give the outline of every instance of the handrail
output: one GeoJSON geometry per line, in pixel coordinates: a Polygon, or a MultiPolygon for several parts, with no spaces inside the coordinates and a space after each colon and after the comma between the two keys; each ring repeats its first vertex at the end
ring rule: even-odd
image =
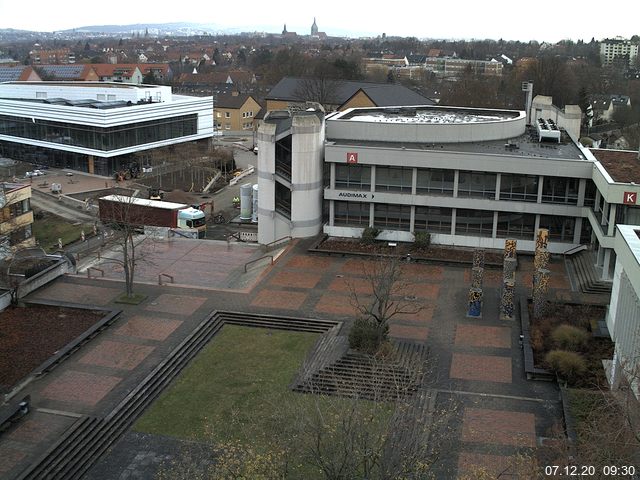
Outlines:
{"type": "Polygon", "coordinates": [[[90,280],[91,276],[91,270],[95,270],[101,273],[101,277],[104,277],[104,270],[96,267],[91,266],[87,268],[87,275],[90,280]]]}
{"type": "Polygon", "coordinates": [[[171,283],[175,283],[174,278],[173,276],[165,273],[162,273],[158,275],[158,283],[159,285],[163,285],[162,281],[162,277],[166,277],[169,279],[171,283]]]}
{"type": "Polygon", "coordinates": [[[244,268],[244,272],[247,273],[247,269],[248,265],[255,263],[266,258],[270,258],[270,262],[272,266],[274,262],[274,258],[273,255],[266,255],[245,263],[244,268]]]}
{"type": "Polygon", "coordinates": [[[587,245],[583,244],[573,247],[563,252],[563,256],[566,256],[587,249],[587,245]]]}
{"type": "Polygon", "coordinates": [[[270,249],[268,248],[284,240],[292,240],[292,236],[291,235],[287,235],[264,245],[264,250],[267,251],[270,249]]]}

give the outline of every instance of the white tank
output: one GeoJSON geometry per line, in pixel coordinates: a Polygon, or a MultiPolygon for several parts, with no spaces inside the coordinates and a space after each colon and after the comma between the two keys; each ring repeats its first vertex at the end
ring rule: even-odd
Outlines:
{"type": "Polygon", "coordinates": [[[252,190],[253,196],[252,200],[253,208],[252,215],[251,219],[253,223],[257,223],[258,221],[258,184],[254,184],[252,190]]]}
{"type": "Polygon", "coordinates": [[[252,220],[252,184],[248,183],[240,186],[240,220],[252,220]]]}

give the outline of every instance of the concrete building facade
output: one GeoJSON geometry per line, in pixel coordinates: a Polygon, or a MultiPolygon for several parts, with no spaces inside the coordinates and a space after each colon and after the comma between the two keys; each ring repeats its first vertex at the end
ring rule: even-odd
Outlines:
{"type": "Polygon", "coordinates": [[[640,399],[640,226],[618,225],[615,241],[615,250],[617,258],[613,280],[612,294],[607,316],[607,327],[615,344],[615,351],[610,372],[610,381],[613,386],[617,386],[624,377],[630,383],[636,398],[640,399]]]}
{"type": "Polygon", "coordinates": [[[313,237],[322,230],[323,178],[324,113],[320,111],[296,113],[292,118],[286,110],[268,113],[259,129],[257,139],[259,151],[258,160],[258,243],[267,244],[287,236],[295,238],[313,237]]]}
{"type": "Polygon", "coordinates": [[[93,82],[7,82],[0,85],[0,153],[6,157],[59,167],[74,169],[102,175],[109,175],[131,163],[134,153],[177,144],[206,139],[213,137],[213,97],[186,97],[172,94],[171,88],[164,86],[93,82]]]}
{"type": "MultiPolygon", "coordinates": [[[[550,119],[537,119],[534,125],[527,125],[525,112],[520,111],[420,106],[416,107],[356,108],[326,116],[324,137],[314,143],[319,151],[307,155],[300,166],[297,152],[284,146],[287,168],[318,172],[309,162],[315,157],[324,171],[324,189],[306,187],[316,181],[316,175],[303,181],[307,196],[318,195],[324,201],[322,223],[324,234],[340,237],[360,237],[364,228],[374,227],[380,230],[379,240],[412,242],[416,232],[429,232],[435,244],[502,249],[506,238],[517,238],[519,250],[534,252],[536,231],[542,227],[550,230],[549,248],[552,253],[561,253],[581,245],[590,245],[597,254],[597,264],[603,280],[611,280],[615,263],[615,225],[621,223],[640,223],[640,180],[628,172],[640,172],[637,154],[622,160],[608,160],[609,151],[587,150],[550,119]]],[[[283,197],[276,192],[278,183],[295,192],[298,187],[272,165],[275,160],[269,156],[284,132],[290,131],[298,115],[273,117],[268,130],[260,129],[258,172],[260,180],[260,201],[266,216],[277,210],[274,199],[283,197]]],[[[261,244],[273,237],[273,226],[265,227],[261,217],[258,230],[268,228],[269,234],[259,236],[261,244]]],[[[291,211],[315,200],[310,198],[301,203],[291,201],[291,211]]]]}

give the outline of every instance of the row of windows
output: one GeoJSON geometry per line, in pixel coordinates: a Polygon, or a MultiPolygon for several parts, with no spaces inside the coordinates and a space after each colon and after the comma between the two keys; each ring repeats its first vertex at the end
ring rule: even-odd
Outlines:
{"type": "Polygon", "coordinates": [[[30,211],[30,199],[26,199],[6,206],[0,210],[0,222],[5,222],[30,211]]]}
{"type": "Polygon", "coordinates": [[[0,115],[0,134],[16,137],[38,140],[104,151],[109,151],[171,139],[193,135],[197,134],[197,114],[169,118],[105,128],[59,122],[55,122],[0,115]]]}
{"type": "MultiPolygon", "coordinates": [[[[534,202],[538,201],[539,175],[530,175],[501,174],[500,183],[499,199],[534,202]]],[[[481,172],[459,171],[457,197],[496,199],[497,174],[481,172]]],[[[417,169],[416,176],[416,193],[454,196],[454,185],[455,171],[442,169],[417,169]]],[[[375,192],[389,192],[412,193],[413,168],[378,166],[375,171],[375,192]]],[[[542,189],[542,203],[577,205],[578,195],[579,179],[562,177],[545,177],[542,189]]],[[[362,165],[335,164],[335,189],[371,190],[372,166],[362,165]]],[[[585,204],[589,196],[585,194],[585,204]]]]}
{"type": "MultiPolygon", "coordinates": [[[[492,237],[495,223],[496,238],[512,238],[533,240],[535,231],[536,214],[508,212],[498,212],[496,217],[493,211],[465,209],[456,209],[455,222],[455,235],[492,237]]],[[[454,209],[445,207],[429,207],[415,206],[414,231],[424,231],[435,233],[451,234],[454,209]]],[[[373,213],[373,226],[382,229],[411,231],[411,207],[406,205],[390,204],[374,204],[373,213]]],[[[370,203],[334,201],[334,225],[339,226],[365,227],[370,225],[370,203]]],[[[573,242],[575,218],[571,217],[540,215],[539,227],[548,229],[551,240],[563,242],[573,242]]]]}
{"type": "MultiPolygon", "coordinates": [[[[247,112],[242,112],[242,118],[251,118],[255,115],[253,111],[249,111],[247,112]]],[[[224,112],[224,118],[228,119],[231,118],[231,112],[224,112]]],[[[216,112],[216,118],[221,118],[222,116],[221,112],[216,112]]]]}

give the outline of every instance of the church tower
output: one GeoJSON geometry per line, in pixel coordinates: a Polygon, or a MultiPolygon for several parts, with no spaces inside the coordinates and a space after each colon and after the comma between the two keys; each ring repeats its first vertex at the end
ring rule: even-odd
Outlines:
{"type": "Polygon", "coordinates": [[[288,32],[287,33],[286,22],[284,25],[284,28],[282,32],[282,35],[286,35],[288,32]]]}
{"type": "Polygon", "coordinates": [[[311,27],[311,36],[318,36],[318,25],[317,27],[315,16],[314,19],[313,23],[311,27]]]}

